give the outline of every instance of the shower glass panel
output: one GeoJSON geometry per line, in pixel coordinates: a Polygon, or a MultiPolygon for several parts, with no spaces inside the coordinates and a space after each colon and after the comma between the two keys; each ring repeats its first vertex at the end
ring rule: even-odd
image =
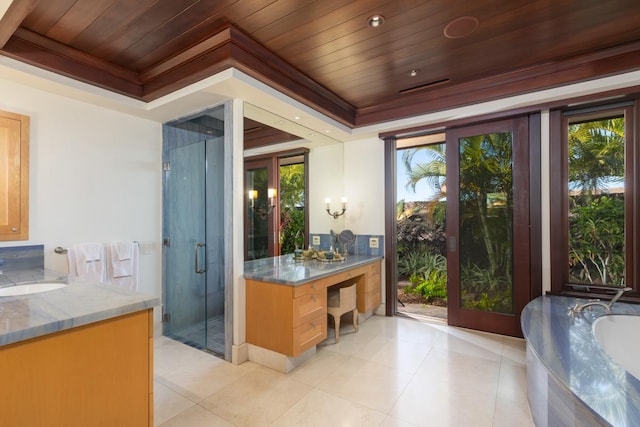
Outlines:
{"type": "Polygon", "coordinates": [[[163,304],[163,334],[184,343],[229,358],[225,337],[225,255],[224,238],[225,230],[224,197],[224,106],[197,117],[163,125],[164,143],[163,157],[164,167],[163,232],[164,245],[163,304]]]}

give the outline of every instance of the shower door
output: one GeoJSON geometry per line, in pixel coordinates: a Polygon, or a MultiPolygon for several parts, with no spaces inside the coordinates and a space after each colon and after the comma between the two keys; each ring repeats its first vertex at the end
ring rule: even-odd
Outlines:
{"type": "Polygon", "coordinates": [[[165,125],[164,175],[163,226],[164,251],[163,298],[163,331],[165,335],[189,345],[227,357],[225,310],[225,292],[224,239],[225,229],[224,206],[224,151],[223,136],[221,132],[203,131],[194,132],[192,127],[181,123],[177,125],[165,125]]]}

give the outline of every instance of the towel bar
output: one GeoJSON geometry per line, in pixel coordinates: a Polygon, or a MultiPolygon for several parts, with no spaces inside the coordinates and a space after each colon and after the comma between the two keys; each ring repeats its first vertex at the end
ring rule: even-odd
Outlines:
{"type": "MultiPolygon", "coordinates": [[[[59,246],[54,249],[54,251],[55,253],[60,254],[65,254],[69,251],[68,250],[62,247],[59,246]]],[[[139,244],[139,242],[137,241],[133,241],[134,244],[139,244]]]]}

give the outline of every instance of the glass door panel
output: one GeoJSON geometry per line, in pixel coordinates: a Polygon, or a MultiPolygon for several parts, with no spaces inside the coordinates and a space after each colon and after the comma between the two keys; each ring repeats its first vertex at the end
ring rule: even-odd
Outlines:
{"type": "Polygon", "coordinates": [[[625,259],[626,228],[625,207],[625,116],[609,118],[598,118],[594,120],[587,120],[579,118],[569,121],[568,130],[568,214],[566,218],[568,225],[568,283],[576,284],[612,286],[622,287],[626,286],[625,269],[627,263],[625,259]]]}
{"type": "Polygon", "coordinates": [[[498,132],[459,138],[459,192],[458,196],[459,212],[459,228],[460,302],[461,308],[512,314],[513,310],[513,241],[512,132],[498,132]]]}
{"type": "Polygon", "coordinates": [[[447,132],[447,153],[454,153],[447,160],[447,240],[449,283],[449,324],[511,335],[520,335],[519,313],[527,302],[530,288],[529,268],[529,209],[528,120],[523,118],[451,130],[447,132]]]}
{"type": "Polygon", "coordinates": [[[229,168],[225,163],[225,151],[229,141],[225,141],[223,117],[224,107],[217,107],[199,116],[165,125],[163,129],[164,139],[163,159],[165,174],[163,205],[163,235],[164,239],[163,264],[163,334],[197,348],[211,351],[229,360],[231,356],[232,317],[228,309],[230,299],[228,271],[226,237],[230,232],[228,207],[225,203],[225,185],[229,168]]]}
{"type": "Polygon", "coordinates": [[[198,348],[206,348],[206,331],[205,327],[206,307],[205,242],[206,227],[204,214],[206,201],[205,184],[205,141],[174,148],[169,151],[167,160],[171,168],[165,174],[165,187],[164,220],[165,226],[164,273],[164,302],[165,306],[164,333],[168,336],[198,348]]]}

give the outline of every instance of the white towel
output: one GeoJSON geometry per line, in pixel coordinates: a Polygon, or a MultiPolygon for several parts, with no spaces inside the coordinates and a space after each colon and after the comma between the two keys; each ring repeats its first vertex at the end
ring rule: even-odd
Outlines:
{"type": "Polygon", "coordinates": [[[139,252],[137,242],[126,242],[120,241],[109,244],[108,256],[109,260],[108,265],[108,281],[111,285],[122,288],[133,290],[137,290],[138,284],[138,260],[139,252]]]}
{"type": "Polygon", "coordinates": [[[69,276],[74,281],[80,281],[86,283],[104,283],[106,278],[105,262],[104,257],[104,248],[102,244],[98,243],[83,243],[75,246],[67,250],[67,256],[69,267],[69,276]]]}
{"type": "Polygon", "coordinates": [[[134,242],[124,241],[115,242],[112,246],[112,248],[115,247],[117,254],[119,261],[126,260],[130,260],[132,257],[134,245],[134,242]]]}

